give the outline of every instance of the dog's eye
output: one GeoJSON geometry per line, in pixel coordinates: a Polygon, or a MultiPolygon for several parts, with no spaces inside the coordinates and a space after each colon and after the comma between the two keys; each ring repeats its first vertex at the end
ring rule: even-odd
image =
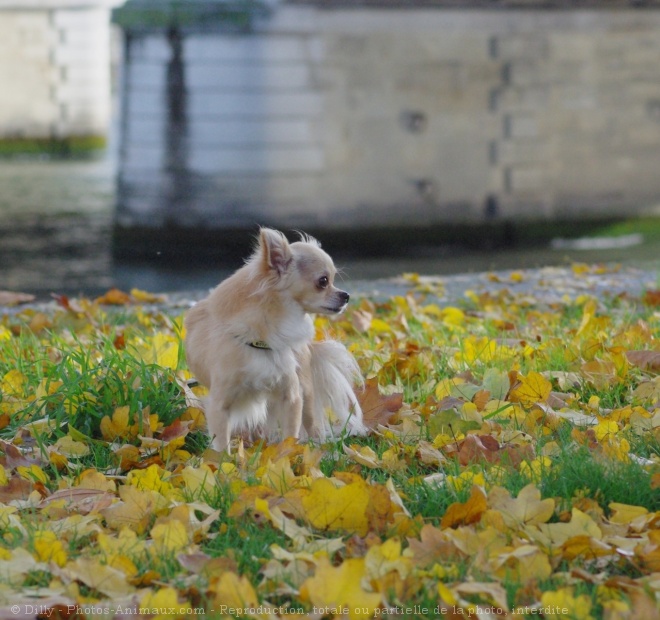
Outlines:
{"type": "Polygon", "coordinates": [[[327,276],[322,276],[317,282],[317,284],[318,288],[323,289],[327,288],[328,284],[329,284],[329,280],[327,276]]]}

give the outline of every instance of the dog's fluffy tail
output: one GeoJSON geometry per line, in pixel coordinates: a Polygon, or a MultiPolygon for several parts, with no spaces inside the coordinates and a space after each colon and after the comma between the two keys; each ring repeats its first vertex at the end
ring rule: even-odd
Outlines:
{"type": "Polygon", "coordinates": [[[363,379],[356,361],[349,351],[339,342],[328,340],[329,341],[314,342],[311,347],[311,365],[314,390],[314,407],[317,414],[324,422],[325,437],[337,436],[345,432],[349,434],[365,434],[368,429],[364,426],[362,411],[354,392],[353,385],[362,387],[363,379]]]}

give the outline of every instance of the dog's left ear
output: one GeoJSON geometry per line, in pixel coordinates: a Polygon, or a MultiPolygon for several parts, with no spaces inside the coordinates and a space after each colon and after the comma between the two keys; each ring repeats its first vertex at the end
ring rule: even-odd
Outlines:
{"type": "Polygon", "coordinates": [[[273,229],[265,228],[261,228],[260,233],[259,246],[261,250],[263,264],[266,269],[275,270],[280,276],[287,270],[293,259],[292,253],[288,242],[285,236],[280,232],[273,229]]]}

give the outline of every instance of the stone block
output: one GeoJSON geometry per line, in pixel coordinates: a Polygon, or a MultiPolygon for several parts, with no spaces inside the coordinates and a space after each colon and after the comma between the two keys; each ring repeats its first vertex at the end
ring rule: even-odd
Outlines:
{"type": "Polygon", "coordinates": [[[505,138],[512,139],[531,139],[539,137],[539,128],[537,118],[535,114],[531,112],[517,112],[506,114],[503,119],[504,121],[503,134],[505,138]]]}
{"type": "Polygon", "coordinates": [[[544,168],[521,165],[519,166],[512,166],[506,167],[504,171],[506,188],[509,193],[522,193],[524,194],[538,192],[544,190],[545,180],[544,168]]]}
{"type": "Polygon", "coordinates": [[[184,53],[186,58],[194,58],[200,61],[216,61],[227,62],[238,61],[269,62],[280,62],[303,61],[306,57],[306,47],[304,38],[299,36],[288,36],[284,34],[272,35],[230,35],[218,36],[199,34],[187,37],[184,42],[184,53]]]}

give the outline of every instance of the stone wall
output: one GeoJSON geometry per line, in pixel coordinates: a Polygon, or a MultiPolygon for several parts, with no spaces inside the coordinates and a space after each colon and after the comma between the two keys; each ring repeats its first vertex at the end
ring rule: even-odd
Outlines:
{"type": "Polygon", "coordinates": [[[32,141],[64,140],[73,137],[91,137],[104,138],[107,132],[110,115],[110,8],[117,0],[26,0],[18,1],[0,0],[0,82],[3,86],[0,102],[0,142],[28,143],[32,141]]]}
{"type": "Polygon", "coordinates": [[[545,220],[620,215],[641,211],[660,200],[660,13],[653,10],[468,10],[423,8],[328,8],[298,3],[278,5],[270,17],[259,20],[249,33],[196,31],[132,33],[127,45],[118,221],[121,226],[245,227],[264,222],[285,227],[340,228],[528,219],[545,220]]]}

